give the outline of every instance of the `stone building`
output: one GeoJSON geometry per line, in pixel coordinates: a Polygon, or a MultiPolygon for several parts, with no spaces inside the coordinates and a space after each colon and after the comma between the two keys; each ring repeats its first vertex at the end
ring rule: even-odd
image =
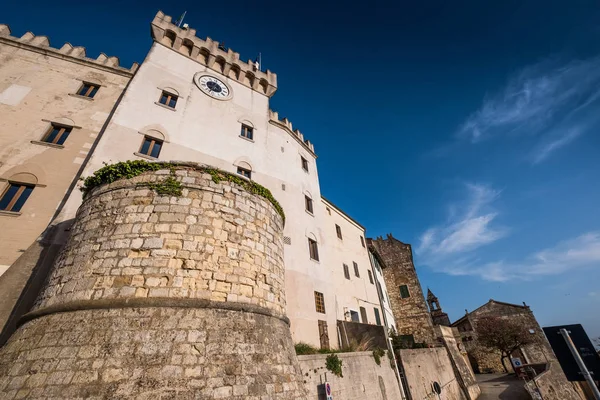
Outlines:
{"type": "Polygon", "coordinates": [[[20,37],[12,37],[8,25],[0,25],[0,154],[0,242],[2,246],[0,253],[0,276],[18,258],[45,229],[74,185],[86,160],[137,67],[127,68],[120,67],[118,58],[101,54],[95,59],[87,58],[85,48],[65,43],[61,48],[52,48],[47,36],[36,36],[29,31],[20,37]]]}
{"type": "Polygon", "coordinates": [[[435,343],[435,336],[433,330],[433,325],[414,264],[411,246],[400,241],[388,234],[386,239],[379,237],[370,241],[388,267],[383,270],[383,275],[386,283],[392,310],[395,318],[397,331],[400,335],[407,336],[407,340],[423,343],[435,343]]]}
{"type": "MultiPolygon", "coordinates": [[[[504,369],[500,360],[500,353],[480,346],[477,340],[477,323],[483,317],[496,317],[505,318],[517,322],[527,330],[531,335],[533,342],[517,351],[513,356],[521,358],[522,364],[531,364],[546,363],[550,360],[555,360],[554,354],[530,308],[527,304],[519,305],[502,302],[490,299],[487,303],[468,313],[450,325],[457,328],[462,337],[462,341],[467,351],[474,370],[479,373],[503,373],[504,369]]],[[[511,370],[510,360],[506,360],[507,370],[511,370]]]]}
{"type": "Polygon", "coordinates": [[[69,239],[33,307],[9,341],[0,350],[0,398],[96,398],[248,399],[306,399],[301,371],[295,354],[285,310],[283,215],[268,196],[254,194],[257,186],[226,174],[186,162],[91,188],[77,214],[69,239]],[[160,193],[156,189],[169,179],[178,182],[179,192],[160,193]]]}
{"type": "Polygon", "coordinates": [[[431,291],[428,287],[427,302],[432,320],[433,324],[436,325],[450,326],[451,325],[449,317],[447,313],[443,312],[438,299],[431,291]]]}
{"type": "MultiPolygon", "coordinates": [[[[238,53],[209,38],[198,38],[195,29],[174,25],[169,17],[159,11],[151,24],[152,44],[147,56],[112,111],[93,153],[77,168],[83,177],[90,175],[105,163],[129,160],[192,160],[243,176],[268,188],[279,201],[287,216],[283,234],[287,315],[291,321],[293,339],[324,347],[341,346],[338,321],[383,326],[382,311],[365,241],[365,228],[321,195],[314,145],[288,120],[269,108],[270,99],[277,91],[277,76],[272,72],[259,70],[254,62],[241,60],[238,53]]],[[[57,233],[56,242],[46,234],[45,239],[59,247],[69,235],[68,229],[81,203],[81,194],[74,190],[67,198],[49,230],[57,233]]],[[[41,259],[26,253],[20,260],[30,267],[41,259]]],[[[19,316],[13,311],[13,319],[19,316]]]]}

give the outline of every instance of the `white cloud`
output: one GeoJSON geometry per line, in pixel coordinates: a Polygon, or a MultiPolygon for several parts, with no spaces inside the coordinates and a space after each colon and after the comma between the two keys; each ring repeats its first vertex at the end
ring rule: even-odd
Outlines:
{"type": "Polygon", "coordinates": [[[445,224],[428,229],[421,237],[417,252],[430,259],[438,259],[447,255],[463,253],[493,242],[507,235],[507,229],[492,226],[493,222],[499,214],[491,209],[491,203],[499,196],[500,192],[486,185],[476,184],[466,184],[467,198],[462,204],[451,207],[452,216],[445,224]]]}
{"type": "Polygon", "coordinates": [[[582,129],[577,127],[566,130],[560,137],[555,138],[548,142],[541,145],[535,150],[531,161],[535,164],[539,163],[548,157],[551,153],[560,148],[568,144],[578,137],[582,133],[582,129]]]}
{"type": "Polygon", "coordinates": [[[572,124],[578,124],[578,116],[590,112],[589,108],[600,96],[600,57],[585,60],[576,60],[561,65],[555,62],[545,61],[523,69],[509,80],[505,88],[497,94],[485,98],[480,109],[469,116],[459,129],[457,134],[458,138],[467,139],[474,143],[490,138],[505,135],[539,135],[541,144],[533,159],[534,164],[544,160],[553,152],[571,142],[584,131],[583,126],[576,128],[572,124]],[[549,127],[555,127],[562,124],[564,133],[557,137],[549,127]]]}

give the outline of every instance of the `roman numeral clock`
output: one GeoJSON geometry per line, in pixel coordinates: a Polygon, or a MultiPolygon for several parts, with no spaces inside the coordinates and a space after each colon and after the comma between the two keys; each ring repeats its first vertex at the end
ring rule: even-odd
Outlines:
{"type": "Polygon", "coordinates": [[[194,81],[195,83],[201,91],[209,96],[218,100],[229,100],[232,96],[232,91],[228,84],[215,77],[214,76],[199,72],[194,75],[194,81]]]}

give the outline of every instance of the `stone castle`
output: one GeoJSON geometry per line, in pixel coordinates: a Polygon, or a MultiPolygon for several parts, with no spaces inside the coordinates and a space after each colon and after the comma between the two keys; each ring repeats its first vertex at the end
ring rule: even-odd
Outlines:
{"type": "MultiPolygon", "coordinates": [[[[88,398],[169,396],[179,398],[283,399],[310,398],[311,384],[325,378],[302,372],[293,345],[302,342],[325,350],[353,345],[368,335],[389,348],[389,331],[410,343],[448,347],[447,367],[458,364],[463,388],[454,383],[457,398],[472,399],[478,391],[465,352],[459,351],[460,336],[430,290],[425,300],[414,263],[411,246],[392,237],[368,239],[364,227],[321,194],[314,146],[289,120],[270,108],[269,101],[277,89],[277,76],[211,39],[197,37],[195,29],[173,23],[170,17],[159,11],[150,25],[153,42],[143,63],[124,69],[116,57],[87,58],[84,48],[68,44],[53,49],[47,37],[28,34],[15,38],[7,25],[0,25],[0,114],[6,134],[0,135],[0,215],[2,219],[0,265],[0,393],[5,396],[37,398],[82,396],[88,398]],[[106,164],[136,161],[165,163],[139,175],[96,186],[81,196],[82,178],[91,176],[106,164]],[[157,190],[168,184],[180,187],[177,196],[157,190]]],[[[420,393],[423,388],[398,378],[398,394],[420,393]]],[[[369,398],[386,398],[382,376],[369,398]]],[[[397,362],[409,365],[412,352],[397,362]]]]}

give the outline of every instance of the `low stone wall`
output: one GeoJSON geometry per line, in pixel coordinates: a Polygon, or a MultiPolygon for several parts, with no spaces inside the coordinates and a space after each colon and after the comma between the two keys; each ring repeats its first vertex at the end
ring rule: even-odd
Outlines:
{"type": "Polygon", "coordinates": [[[547,370],[533,379],[536,387],[544,400],[585,400],[585,395],[579,393],[573,384],[567,380],[560,366],[557,362],[553,361],[548,364],[547,370]]]}
{"type": "Polygon", "coordinates": [[[447,351],[444,347],[435,347],[437,348],[419,349],[405,349],[399,351],[401,360],[406,376],[411,396],[413,400],[438,399],[437,395],[433,390],[432,384],[436,381],[442,389],[441,398],[447,400],[466,400],[466,396],[461,389],[459,383],[456,378],[447,351]]]}
{"type": "Polygon", "coordinates": [[[371,351],[365,352],[339,353],[338,357],[342,360],[342,367],[343,377],[338,377],[325,368],[327,355],[320,354],[297,356],[304,380],[304,386],[308,395],[308,399],[320,400],[325,398],[322,385],[327,381],[331,384],[333,398],[341,400],[402,400],[400,389],[395,371],[391,366],[387,354],[381,358],[381,365],[376,364],[371,351]]]}
{"type": "Polygon", "coordinates": [[[439,340],[443,342],[451,361],[456,376],[459,381],[459,385],[468,392],[469,398],[472,400],[477,399],[481,393],[481,390],[477,382],[470,364],[468,360],[468,356],[464,348],[458,346],[461,344],[456,339],[460,340],[460,334],[456,328],[438,325],[433,328],[439,340]]]}

